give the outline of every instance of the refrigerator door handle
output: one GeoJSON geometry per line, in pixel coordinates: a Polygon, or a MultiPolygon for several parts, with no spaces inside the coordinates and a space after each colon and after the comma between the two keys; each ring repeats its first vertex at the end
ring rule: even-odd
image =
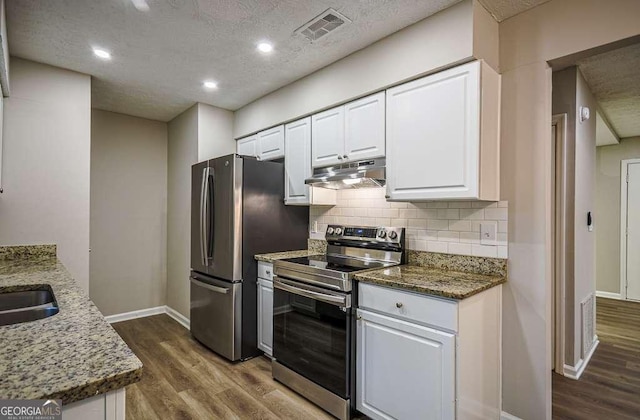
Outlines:
{"type": "Polygon", "coordinates": [[[209,290],[217,293],[226,294],[228,293],[230,289],[216,286],[208,284],[198,280],[194,277],[191,277],[190,279],[192,283],[196,284],[196,285],[209,290]]]}
{"type": "Polygon", "coordinates": [[[206,248],[207,252],[206,256],[207,266],[209,261],[213,259],[213,252],[215,244],[214,240],[215,222],[215,210],[216,212],[215,203],[215,170],[209,166],[209,170],[207,174],[207,194],[209,194],[207,202],[209,206],[210,203],[210,215],[209,220],[211,224],[207,232],[207,246],[206,248]],[[211,184],[209,184],[209,180],[211,180],[211,184]]]}
{"type": "Polygon", "coordinates": [[[208,187],[209,171],[209,167],[205,167],[203,170],[202,179],[200,201],[200,248],[202,260],[202,265],[207,266],[208,264],[208,246],[207,241],[208,237],[207,220],[208,187]]]}

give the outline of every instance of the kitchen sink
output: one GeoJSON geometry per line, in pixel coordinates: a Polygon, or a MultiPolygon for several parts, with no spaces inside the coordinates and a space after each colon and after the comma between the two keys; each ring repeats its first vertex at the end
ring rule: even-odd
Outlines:
{"type": "Polygon", "coordinates": [[[59,312],[59,308],[52,290],[48,289],[15,291],[15,292],[0,293],[0,326],[20,323],[32,321],[52,316],[59,312]]]}

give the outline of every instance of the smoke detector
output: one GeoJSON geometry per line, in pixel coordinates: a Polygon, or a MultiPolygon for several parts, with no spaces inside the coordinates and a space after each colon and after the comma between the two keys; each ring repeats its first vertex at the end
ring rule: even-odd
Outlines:
{"type": "Polygon", "coordinates": [[[294,31],[294,33],[303,35],[311,42],[315,41],[333,31],[346,23],[351,23],[351,20],[333,9],[330,8],[325,11],[300,27],[294,31]]]}

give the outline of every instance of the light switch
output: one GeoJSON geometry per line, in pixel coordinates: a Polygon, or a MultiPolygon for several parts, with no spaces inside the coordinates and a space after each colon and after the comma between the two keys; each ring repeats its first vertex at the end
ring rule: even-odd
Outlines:
{"type": "Polygon", "coordinates": [[[481,245],[497,245],[497,222],[493,221],[494,222],[480,222],[480,231],[481,237],[480,241],[481,245]]]}

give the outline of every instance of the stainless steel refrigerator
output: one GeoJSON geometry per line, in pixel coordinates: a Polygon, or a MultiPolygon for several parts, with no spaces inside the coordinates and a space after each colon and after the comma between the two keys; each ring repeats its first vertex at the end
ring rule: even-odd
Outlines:
{"type": "Polygon", "coordinates": [[[309,212],[307,207],[284,206],[284,166],[281,162],[259,161],[254,158],[233,155],[229,155],[192,165],[191,240],[190,317],[191,332],[196,339],[215,352],[233,361],[250,358],[261,353],[257,348],[257,263],[254,258],[255,254],[307,248],[309,212]]]}

